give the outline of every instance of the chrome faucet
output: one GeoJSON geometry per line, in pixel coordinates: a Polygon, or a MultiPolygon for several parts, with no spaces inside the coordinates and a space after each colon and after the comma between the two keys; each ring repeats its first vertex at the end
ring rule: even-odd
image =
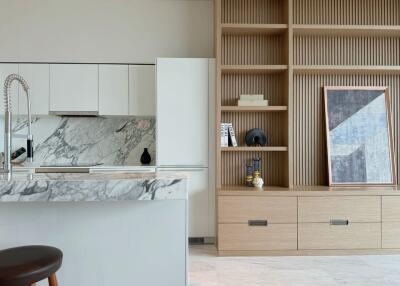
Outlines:
{"type": "Polygon", "coordinates": [[[3,172],[6,173],[11,174],[12,170],[11,159],[12,135],[12,107],[10,93],[10,89],[13,82],[15,81],[19,82],[22,86],[25,92],[27,97],[28,111],[28,123],[27,146],[27,158],[28,162],[32,162],[33,158],[33,139],[31,127],[32,120],[31,119],[31,105],[29,93],[29,87],[27,83],[22,76],[15,74],[10,74],[6,79],[4,85],[4,94],[5,112],[5,116],[4,120],[5,124],[4,137],[4,161],[3,172]]]}

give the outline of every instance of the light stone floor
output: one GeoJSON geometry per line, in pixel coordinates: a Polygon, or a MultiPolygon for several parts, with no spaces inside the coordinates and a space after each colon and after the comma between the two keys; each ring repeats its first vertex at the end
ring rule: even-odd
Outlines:
{"type": "Polygon", "coordinates": [[[189,262],[189,286],[313,286],[381,286],[386,285],[395,286],[400,285],[400,256],[361,256],[291,257],[216,257],[216,252],[214,246],[191,246],[189,262]]]}

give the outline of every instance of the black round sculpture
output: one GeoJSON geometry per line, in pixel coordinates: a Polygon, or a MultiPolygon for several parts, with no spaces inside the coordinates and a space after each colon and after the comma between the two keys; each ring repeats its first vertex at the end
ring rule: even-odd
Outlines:
{"type": "Polygon", "coordinates": [[[260,128],[257,128],[249,130],[246,134],[245,139],[245,141],[247,146],[266,146],[267,142],[267,138],[263,130],[259,129],[260,128]]]}

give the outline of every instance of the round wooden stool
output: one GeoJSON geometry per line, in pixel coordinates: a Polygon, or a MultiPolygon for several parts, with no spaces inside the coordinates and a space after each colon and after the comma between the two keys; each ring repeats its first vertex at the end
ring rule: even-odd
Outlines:
{"type": "Polygon", "coordinates": [[[24,286],[35,285],[35,283],[47,278],[50,286],[56,286],[58,285],[55,273],[58,271],[62,263],[63,254],[59,249],[47,246],[25,246],[23,247],[12,248],[0,251],[0,286],[24,286]]]}

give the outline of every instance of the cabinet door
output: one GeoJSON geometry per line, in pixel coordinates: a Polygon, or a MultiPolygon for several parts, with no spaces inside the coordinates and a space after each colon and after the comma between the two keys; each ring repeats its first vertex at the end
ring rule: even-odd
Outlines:
{"type": "Polygon", "coordinates": [[[52,64],[50,67],[50,111],[57,112],[98,112],[98,65],[90,64],[52,64]]]}
{"type": "Polygon", "coordinates": [[[151,65],[136,65],[132,66],[129,66],[129,114],[137,116],[155,116],[155,102],[156,94],[155,90],[156,86],[155,77],[155,66],[151,65]]]}
{"type": "MultiPolygon", "coordinates": [[[[0,103],[0,112],[3,116],[4,112],[4,90],[3,88],[6,77],[11,74],[18,74],[18,64],[0,64],[0,98],[1,96],[0,103]]],[[[11,109],[13,114],[17,114],[19,113],[18,106],[18,94],[19,84],[15,82],[14,82],[11,89],[11,109]]]]}
{"type": "Polygon", "coordinates": [[[176,168],[178,169],[170,168],[158,168],[158,172],[170,172],[174,173],[181,172],[188,175],[187,189],[188,193],[188,228],[189,237],[209,237],[213,235],[209,231],[209,215],[210,211],[209,198],[209,191],[208,187],[209,181],[209,173],[207,168],[176,168]]]}
{"type": "Polygon", "coordinates": [[[215,96],[216,88],[215,84],[216,78],[216,59],[209,59],[209,122],[209,164],[208,162],[209,170],[209,204],[210,208],[209,217],[209,233],[211,237],[215,237],[215,199],[215,174],[216,176],[215,167],[215,149],[215,124],[216,120],[215,113],[215,96]]]}
{"type": "Polygon", "coordinates": [[[128,115],[129,98],[128,65],[99,65],[99,111],[100,115],[128,115]]]}
{"type": "MultiPolygon", "coordinates": [[[[49,93],[50,95],[49,86],[49,64],[19,64],[19,73],[27,82],[30,88],[29,93],[31,101],[31,113],[38,115],[45,115],[49,113],[49,93]]],[[[19,114],[27,114],[27,103],[26,94],[21,87],[19,90],[19,114]]]]}
{"type": "Polygon", "coordinates": [[[208,119],[208,105],[209,89],[208,72],[209,66],[208,59],[157,59],[157,154],[159,166],[197,166],[208,167],[208,119]]]}

